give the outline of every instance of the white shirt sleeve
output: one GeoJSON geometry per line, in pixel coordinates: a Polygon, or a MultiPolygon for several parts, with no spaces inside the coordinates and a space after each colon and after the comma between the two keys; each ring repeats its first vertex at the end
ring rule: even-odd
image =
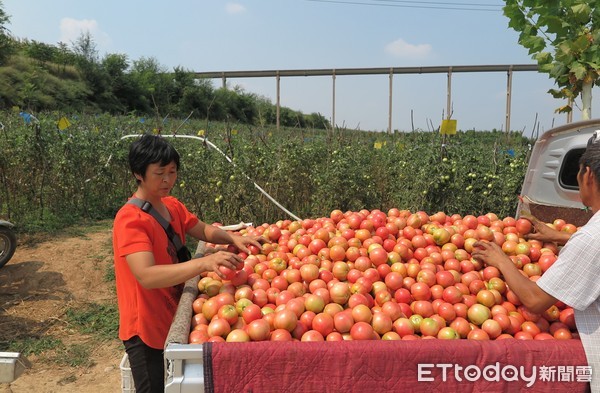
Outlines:
{"type": "Polygon", "coordinates": [[[600,238],[583,229],[575,233],[563,248],[554,264],[547,270],[537,282],[538,286],[552,296],[577,310],[584,310],[600,297],[600,238]]]}

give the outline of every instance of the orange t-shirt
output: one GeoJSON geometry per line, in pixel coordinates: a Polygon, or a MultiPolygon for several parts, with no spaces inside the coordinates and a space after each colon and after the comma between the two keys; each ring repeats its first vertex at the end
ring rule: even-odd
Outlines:
{"type": "MultiPolygon", "coordinates": [[[[147,289],[142,287],[130,270],[126,260],[127,255],[138,252],[148,251],[153,253],[156,264],[172,264],[178,261],[175,248],[169,240],[164,229],[154,217],[131,204],[125,204],[116,215],[113,228],[113,246],[117,296],[119,311],[119,339],[126,340],[138,335],[147,346],[162,350],[182,292],[182,284],[173,287],[154,289],[147,289]]],[[[184,243],[186,232],[197,224],[199,220],[176,198],[170,196],[162,199],[170,214],[172,226],[184,243]]]]}

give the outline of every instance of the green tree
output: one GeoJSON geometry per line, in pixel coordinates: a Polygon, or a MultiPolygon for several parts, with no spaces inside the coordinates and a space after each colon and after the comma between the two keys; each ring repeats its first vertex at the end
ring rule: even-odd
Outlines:
{"type": "Polygon", "coordinates": [[[63,42],[59,42],[57,45],[57,49],[55,55],[54,62],[61,66],[64,72],[68,66],[72,66],[76,65],[77,61],[77,56],[69,49],[67,44],[63,42]]]}
{"type": "Polygon", "coordinates": [[[143,57],[133,62],[130,74],[132,80],[138,88],[139,100],[140,108],[135,108],[142,112],[149,113],[155,112],[158,115],[164,116],[170,114],[170,99],[169,95],[170,91],[169,87],[171,78],[166,69],[153,57],[147,58],[143,57]]]}
{"type": "Polygon", "coordinates": [[[518,42],[529,50],[529,54],[538,62],[539,70],[550,75],[556,82],[558,89],[550,89],[549,92],[556,98],[568,99],[569,103],[558,108],[556,112],[563,113],[572,111],[572,102],[581,94],[583,119],[591,118],[592,87],[600,84],[600,5],[599,1],[579,0],[506,0],[503,14],[510,19],[509,27],[520,33],[518,42]],[[553,53],[547,50],[553,48],[553,53]]]}
{"type": "Polygon", "coordinates": [[[178,103],[179,112],[183,114],[187,114],[194,110],[195,117],[213,119],[210,115],[211,107],[214,101],[215,97],[214,89],[210,80],[206,79],[201,79],[199,80],[194,80],[193,85],[184,87],[182,96],[178,103]]]}
{"type": "Polygon", "coordinates": [[[130,106],[135,106],[137,98],[137,91],[130,75],[126,73],[129,67],[128,57],[124,54],[108,54],[101,60],[101,66],[108,78],[108,88],[112,97],[112,103],[111,108],[106,108],[113,112],[127,112],[130,106]]]}
{"type": "Polygon", "coordinates": [[[83,62],[94,64],[98,62],[98,51],[96,45],[90,32],[87,31],[80,34],[80,35],[72,45],[73,52],[80,57],[80,61],[85,61],[83,62]]]}
{"type": "Polygon", "coordinates": [[[4,10],[4,6],[1,0],[0,1],[0,64],[4,64],[7,57],[11,54],[12,50],[12,39],[6,26],[10,21],[10,17],[6,14],[4,10]]]}
{"type": "Polygon", "coordinates": [[[86,81],[91,93],[88,98],[94,110],[115,110],[115,100],[110,89],[109,77],[99,60],[98,50],[91,34],[88,31],[81,34],[72,45],[72,50],[75,54],[76,58],[76,65],[85,81],[86,81]]]}
{"type": "Polygon", "coordinates": [[[10,16],[5,13],[4,8],[3,2],[0,0],[0,31],[4,34],[8,34],[8,30],[5,25],[9,23],[10,21],[10,16]]]}
{"type": "Polygon", "coordinates": [[[33,40],[30,42],[26,41],[26,48],[25,46],[26,53],[29,57],[36,60],[41,64],[48,62],[53,61],[57,55],[58,51],[54,46],[44,43],[33,40]]]}

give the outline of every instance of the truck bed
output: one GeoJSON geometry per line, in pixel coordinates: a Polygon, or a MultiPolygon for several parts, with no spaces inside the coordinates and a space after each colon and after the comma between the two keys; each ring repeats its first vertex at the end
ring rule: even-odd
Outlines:
{"type": "Polygon", "coordinates": [[[536,340],[525,341],[513,339],[490,341],[456,340],[375,341],[311,342],[267,342],[187,344],[192,316],[192,304],[198,293],[197,278],[187,281],[166,345],[167,380],[165,393],[232,392],[395,392],[403,391],[420,392],[443,391],[518,391],[526,389],[534,391],[586,392],[588,387],[586,374],[589,370],[581,342],[575,339],[546,341],[536,340]],[[480,373],[479,378],[473,378],[464,373],[465,369],[480,373]],[[511,370],[516,370],[517,376],[506,377],[511,370]]]}

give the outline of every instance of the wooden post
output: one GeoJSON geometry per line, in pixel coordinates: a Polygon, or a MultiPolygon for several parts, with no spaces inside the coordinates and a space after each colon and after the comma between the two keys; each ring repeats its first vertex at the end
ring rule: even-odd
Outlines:
{"type": "Polygon", "coordinates": [[[513,68],[511,64],[507,73],[507,89],[506,112],[506,134],[510,133],[511,110],[511,106],[512,84],[513,68]]]}
{"type": "MultiPolygon", "coordinates": [[[[451,116],[452,104],[452,66],[448,67],[447,80],[447,97],[446,120],[450,120],[451,116]]],[[[446,147],[448,135],[445,132],[442,136],[441,156],[442,160],[446,155],[446,147]]],[[[441,125],[440,130],[441,132],[441,125]]]]}

